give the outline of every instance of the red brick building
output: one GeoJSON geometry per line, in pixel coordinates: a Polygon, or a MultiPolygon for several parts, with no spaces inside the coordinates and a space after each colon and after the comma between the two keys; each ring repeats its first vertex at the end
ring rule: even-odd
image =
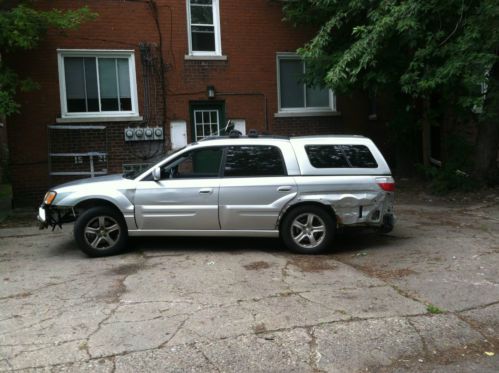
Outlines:
{"type": "Polygon", "coordinates": [[[65,35],[52,30],[36,50],[10,57],[18,72],[39,82],[41,89],[20,96],[21,114],[9,118],[8,129],[14,199],[16,205],[37,203],[50,185],[80,177],[119,172],[145,166],[171,149],[201,138],[223,127],[231,119],[238,129],[286,135],[347,133],[362,134],[373,137],[382,148],[383,122],[371,114],[369,101],[362,97],[337,97],[326,89],[305,86],[300,79],[305,65],[294,52],[313,36],[313,30],[297,29],[282,22],[281,5],[267,0],[139,0],[133,1],[115,0],[63,1],[37,1],[39,7],[66,9],[87,5],[99,15],[96,19],[65,35]]]}

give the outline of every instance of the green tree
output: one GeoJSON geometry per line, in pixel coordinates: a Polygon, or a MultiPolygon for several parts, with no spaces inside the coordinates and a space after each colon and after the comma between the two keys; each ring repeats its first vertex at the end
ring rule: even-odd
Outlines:
{"type": "Polygon", "coordinates": [[[360,89],[393,94],[406,110],[413,111],[422,127],[422,158],[425,164],[429,161],[430,143],[430,123],[437,114],[440,122],[446,126],[455,127],[456,123],[475,122],[478,131],[473,170],[475,177],[482,181],[497,180],[498,169],[496,160],[499,137],[499,56],[499,0],[295,0],[283,3],[285,19],[297,26],[307,24],[319,27],[315,37],[299,50],[309,66],[307,80],[330,87],[341,93],[360,89]]]}
{"type": "Polygon", "coordinates": [[[15,97],[18,91],[25,91],[37,88],[37,84],[28,77],[20,77],[13,67],[8,66],[6,57],[10,54],[22,50],[29,50],[35,48],[46,33],[50,28],[57,29],[61,31],[75,29],[84,22],[95,18],[96,14],[91,12],[86,6],[75,10],[62,11],[55,9],[48,11],[39,11],[32,7],[36,1],[14,1],[0,0],[0,117],[7,117],[19,111],[20,105],[16,102],[15,97]]]}

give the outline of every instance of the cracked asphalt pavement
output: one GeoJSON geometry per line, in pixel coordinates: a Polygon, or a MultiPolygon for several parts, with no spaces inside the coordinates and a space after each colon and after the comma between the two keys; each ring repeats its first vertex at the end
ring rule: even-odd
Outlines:
{"type": "Polygon", "coordinates": [[[33,228],[0,229],[0,370],[119,372],[159,371],[240,372],[461,372],[499,372],[499,197],[490,201],[471,205],[398,203],[397,208],[399,222],[393,233],[382,235],[367,231],[344,232],[338,236],[329,254],[318,256],[301,256],[288,253],[277,240],[249,239],[150,238],[131,241],[129,253],[109,258],[88,259],[75,246],[70,225],[54,232],[40,231],[33,228]]]}

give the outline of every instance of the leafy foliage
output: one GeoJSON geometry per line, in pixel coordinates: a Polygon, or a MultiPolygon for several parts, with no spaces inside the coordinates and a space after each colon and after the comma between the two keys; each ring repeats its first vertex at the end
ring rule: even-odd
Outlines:
{"type": "Polygon", "coordinates": [[[390,125],[391,136],[399,146],[402,139],[415,141],[415,137],[407,138],[413,129],[422,129],[422,158],[427,163],[429,156],[429,129],[432,124],[440,125],[446,122],[446,131],[450,132],[460,124],[473,122],[477,123],[478,135],[474,152],[467,153],[467,162],[454,162],[451,155],[450,160],[440,172],[432,170],[433,178],[444,189],[451,188],[464,181],[458,170],[474,156],[472,176],[482,181],[493,180],[498,175],[496,157],[499,136],[496,128],[499,117],[499,79],[497,73],[499,61],[499,0],[294,0],[283,2],[284,18],[296,26],[304,24],[319,27],[315,37],[298,51],[306,61],[308,69],[306,79],[311,83],[329,87],[340,93],[362,90],[394,96],[399,104],[393,107],[394,119],[390,125]],[[408,124],[404,122],[406,118],[413,118],[413,122],[408,124]]]}
{"type": "Polygon", "coordinates": [[[33,2],[23,1],[16,6],[5,9],[0,9],[0,115],[7,116],[11,115],[19,110],[19,105],[15,100],[15,96],[18,91],[27,91],[35,89],[39,86],[29,78],[21,78],[11,67],[7,66],[4,57],[9,54],[21,50],[29,50],[35,48],[49,29],[70,30],[76,28],[84,22],[95,18],[96,14],[91,12],[88,7],[72,10],[63,11],[55,9],[48,11],[39,11],[29,6],[33,2]]]}
{"type": "Polygon", "coordinates": [[[319,25],[320,29],[314,38],[299,51],[313,69],[310,79],[317,79],[320,83],[340,91],[348,91],[358,88],[397,88],[398,92],[414,97],[428,97],[435,92],[454,95],[458,92],[458,103],[470,108],[483,98],[476,86],[485,81],[485,73],[498,59],[497,53],[499,44],[499,2],[495,0],[367,0],[297,0],[286,2],[283,6],[286,19],[296,25],[304,23],[319,25]]]}

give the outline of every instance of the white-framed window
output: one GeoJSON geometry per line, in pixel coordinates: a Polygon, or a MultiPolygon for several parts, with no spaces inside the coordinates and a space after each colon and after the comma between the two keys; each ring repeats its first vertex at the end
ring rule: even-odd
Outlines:
{"type": "Polygon", "coordinates": [[[315,113],[320,114],[336,113],[336,99],[332,90],[326,88],[316,87],[312,87],[304,83],[303,78],[306,71],[306,66],[302,58],[294,53],[279,53],[277,56],[277,73],[278,95],[278,111],[282,114],[311,114],[315,113]]]}
{"type": "Polygon", "coordinates": [[[216,135],[220,133],[220,129],[219,110],[193,110],[194,119],[195,141],[198,141],[206,137],[212,136],[216,135]]]}
{"type": "Polygon", "coordinates": [[[81,118],[138,117],[138,108],[134,50],[62,50],[58,51],[58,61],[61,109],[61,115],[62,119],[81,118]]]}
{"type": "Polygon", "coordinates": [[[186,0],[187,7],[189,55],[196,56],[222,56],[221,42],[220,21],[219,0],[186,0]]]}

